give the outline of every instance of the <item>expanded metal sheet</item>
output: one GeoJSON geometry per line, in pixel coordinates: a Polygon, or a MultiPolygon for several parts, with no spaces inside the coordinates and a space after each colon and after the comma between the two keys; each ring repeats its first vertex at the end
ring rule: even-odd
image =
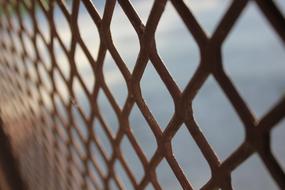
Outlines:
{"type": "MultiPolygon", "coordinates": [[[[193,138],[210,168],[211,178],[200,188],[205,189],[232,189],[231,173],[255,153],[260,157],[265,167],[280,189],[285,189],[285,174],[271,151],[270,132],[285,116],[285,99],[281,98],[263,117],[257,119],[247,105],[229,76],[224,72],[221,47],[243,11],[248,5],[249,0],[238,0],[230,1],[230,5],[212,35],[207,35],[183,0],[157,0],[153,2],[151,10],[145,24],[132,5],[132,1],[124,0],[109,0],[105,2],[104,12],[101,16],[93,3],[88,0],[59,1],[14,0],[9,1],[1,0],[0,39],[0,100],[1,116],[5,124],[5,131],[9,135],[16,157],[19,161],[22,176],[30,189],[126,189],[125,185],[137,190],[149,188],[162,189],[162,183],[158,180],[156,170],[162,161],[166,161],[181,187],[188,190],[194,188],[173,153],[172,141],[178,131],[185,125],[189,133],[189,138],[193,138]],[[227,158],[220,160],[193,117],[192,103],[198,92],[210,76],[217,82],[233,107],[244,127],[245,138],[242,144],[227,158]],[[157,52],[155,33],[167,3],[174,8],[198,46],[201,57],[199,64],[192,77],[182,91],[157,52]],[[142,94],[141,82],[147,64],[152,64],[157,74],[165,86],[174,103],[174,113],[165,128],[156,120],[142,94]],[[139,51],[133,71],[129,68],[114,44],[110,27],[116,3],[127,17],[138,37],[139,51]],[[155,139],[156,144],[154,153],[149,159],[133,133],[130,121],[130,115],[135,106],[142,115],[155,139]],[[123,78],[127,92],[127,98],[123,105],[119,104],[106,82],[108,78],[102,70],[107,54],[111,55],[123,78]],[[91,27],[96,27],[99,33],[99,41],[94,41],[99,47],[98,54],[94,55],[92,49],[88,48],[84,42],[78,20],[80,6],[84,6],[93,22],[91,27]],[[126,159],[120,147],[123,139],[127,139],[143,170],[141,178],[137,178],[126,159]],[[118,122],[118,126],[105,119],[99,99],[100,94],[103,94],[118,122]],[[79,48],[88,61],[88,71],[92,76],[86,81],[75,60],[79,48]],[[68,30],[65,37],[60,34],[61,26],[55,23],[58,18],[66,21],[68,30]],[[119,164],[130,184],[124,184],[121,173],[117,173],[115,166],[119,164]],[[59,49],[63,52],[69,69],[64,69],[58,53],[59,49]],[[84,107],[76,95],[79,88],[86,100],[84,107]],[[38,11],[42,12],[45,19],[39,20],[38,11]],[[46,20],[47,30],[42,29],[43,20],[46,20]],[[99,126],[104,133],[97,134],[96,130],[99,126]],[[70,37],[70,41],[64,41],[70,37]]],[[[285,40],[285,20],[277,5],[271,0],[255,0],[256,5],[268,22],[269,26],[276,32],[283,44],[285,40]]]]}

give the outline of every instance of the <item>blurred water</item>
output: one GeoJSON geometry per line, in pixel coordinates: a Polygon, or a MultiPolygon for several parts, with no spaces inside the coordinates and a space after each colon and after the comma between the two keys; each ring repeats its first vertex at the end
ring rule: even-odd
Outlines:
{"type": "MultiPolygon", "coordinates": [[[[242,16],[236,24],[223,45],[223,61],[225,69],[251,110],[255,113],[257,118],[262,117],[285,93],[284,63],[285,57],[284,45],[269,26],[267,21],[260,13],[255,4],[251,3],[243,12],[242,16]]],[[[243,142],[245,133],[242,124],[233,108],[214,79],[210,76],[200,90],[193,103],[194,116],[201,129],[221,160],[225,159],[243,142]]],[[[182,91],[187,84],[199,63],[200,57],[197,45],[170,3],[168,3],[160,21],[155,35],[158,51],[166,66],[182,91]]],[[[211,173],[208,165],[191,136],[183,125],[174,138],[172,143],[174,155],[195,189],[199,188],[209,180],[211,173]]],[[[149,62],[142,79],[141,86],[144,99],[163,130],[167,125],[174,112],[174,105],[169,93],[153,67],[149,62]]],[[[139,49],[138,37],[121,9],[117,4],[111,25],[112,37],[115,45],[131,72],[134,67],[139,49]]],[[[271,179],[258,156],[254,155],[231,174],[235,189],[277,189],[276,185],[271,179]]],[[[189,6],[207,33],[211,35],[230,1],[222,0],[196,0],[187,2],[189,6]]],[[[149,160],[156,149],[155,139],[136,104],[130,115],[130,123],[134,134],[149,160]]],[[[111,56],[108,52],[104,67],[105,80],[120,107],[124,105],[127,95],[126,84],[111,56]]],[[[83,40],[91,50],[91,54],[96,58],[98,48],[99,36],[85,8],[81,5],[78,23],[83,40]]],[[[285,151],[284,147],[285,125],[284,120],[273,132],[273,151],[285,170],[285,151]]],[[[159,182],[165,190],[181,189],[165,160],[159,165],[157,171],[159,182]]],[[[76,63],[79,71],[83,76],[84,81],[90,90],[94,84],[94,77],[87,60],[78,45],[76,52],[76,63]]],[[[127,139],[120,146],[131,169],[136,175],[136,179],[140,180],[143,175],[142,167],[127,139]]],[[[103,116],[114,133],[118,130],[118,121],[110,107],[103,92],[100,92],[99,103],[103,116]]],[[[67,47],[70,42],[71,36],[68,27],[58,11],[56,12],[58,31],[67,47]]],[[[134,6],[145,24],[153,1],[133,1],[134,6]]],[[[86,114],[90,113],[90,106],[79,84],[74,86],[79,102],[86,114]]],[[[95,124],[94,129],[108,151],[112,152],[107,138],[102,138],[105,134],[100,128],[99,124],[95,124]]],[[[118,161],[115,168],[125,183],[127,189],[131,189],[130,183],[126,177],[118,161]]],[[[59,63],[62,62],[63,70],[68,70],[68,65],[58,47],[56,51],[59,63]]],[[[102,15],[104,2],[100,1],[93,1],[102,15]]],[[[280,0],[280,6],[284,12],[285,2],[280,0]]],[[[104,165],[103,161],[98,162],[104,165]]]]}

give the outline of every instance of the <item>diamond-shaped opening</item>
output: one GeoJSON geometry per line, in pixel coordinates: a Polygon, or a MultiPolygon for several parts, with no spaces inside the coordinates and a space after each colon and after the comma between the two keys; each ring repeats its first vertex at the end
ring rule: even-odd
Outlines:
{"type": "Polygon", "coordinates": [[[49,41],[50,37],[50,31],[49,24],[47,18],[42,9],[39,5],[36,11],[35,10],[36,14],[36,17],[38,28],[42,34],[46,41],[49,41]]]}
{"type": "Polygon", "coordinates": [[[12,44],[10,38],[10,37],[6,28],[8,27],[6,26],[7,27],[3,26],[1,27],[4,28],[0,30],[2,31],[1,34],[2,37],[1,42],[1,46],[2,44],[6,46],[7,49],[11,48],[12,44]]]}
{"type": "Polygon", "coordinates": [[[146,186],[145,190],[155,190],[152,184],[150,183],[146,186]]]}
{"type": "MultiPolygon", "coordinates": [[[[24,22],[22,22],[25,29],[26,32],[27,30],[27,33],[31,35],[33,33],[34,27],[31,16],[30,15],[30,14],[24,14],[24,16],[22,16],[22,21],[24,22]]],[[[27,12],[28,13],[31,11],[26,10],[27,12]]]]}
{"type": "Polygon", "coordinates": [[[285,83],[284,82],[284,73],[285,67],[284,63],[285,57],[284,45],[278,37],[255,4],[253,2],[247,6],[242,15],[233,29],[228,38],[225,42],[223,50],[223,56],[226,70],[229,74],[235,85],[244,99],[257,115],[259,117],[268,111],[274,103],[278,101],[284,94],[285,83]]]}
{"type": "Polygon", "coordinates": [[[13,67],[14,63],[13,56],[13,54],[7,49],[4,55],[6,55],[4,57],[6,58],[4,58],[6,63],[9,67],[13,67]]]}
{"type": "Polygon", "coordinates": [[[98,0],[92,0],[94,7],[95,5],[96,10],[99,14],[101,17],[102,19],[103,15],[106,1],[98,0]]]}
{"type": "Polygon", "coordinates": [[[218,154],[220,159],[224,160],[226,158],[244,141],[245,135],[244,127],[238,117],[229,101],[220,88],[215,80],[210,76],[203,85],[199,91],[193,102],[193,112],[195,120],[210,144],[218,154]]]}
{"type": "Polygon", "coordinates": [[[85,146],[86,146],[84,142],[81,139],[77,131],[75,130],[77,129],[72,128],[71,130],[71,134],[74,146],[74,147],[80,155],[82,157],[84,157],[86,154],[86,150],[85,146]]]}
{"type": "Polygon", "coordinates": [[[13,45],[15,48],[17,53],[13,56],[18,56],[18,58],[20,54],[21,55],[23,51],[21,43],[19,36],[15,31],[15,33],[13,32],[11,33],[14,44],[13,45]]]}
{"type": "Polygon", "coordinates": [[[144,24],[146,24],[148,18],[150,14],[151,9],[154,3],[154,0],[149,0],[147,1],[133,1],[131,2],[137,13],[144,24]]]}
{"type": "Polygon", "coordinates": [[[22,36],[24,47],[30,59],[33,60],[35,59],[35,53],[34,46],[31,40],[26,34],[22,34],[22,36]]]}
{"type": "Polygon", "coordinates": [[[212,34],[221,20],[226,11],[232,2],[233,1],[217,0],[208,1],[192,0],[184,0],[184,1],[194,15],[195,17],[201,25],[202,27],[207,33],[212,34]]]}
{"type": "Polygon", "coordinates": [[[100,177],[92,162],[90,161],[88,161],[88,169],[89,175],[93,182],[94,181],[95,181],[99,188],[99,189],[103,189],[104,185],[103,182],[100,177]]]}
{"type": "Polygon", "coordinates": [[[170,94],[165,85],[159,76],[151,62],[148,62],[142,78],[140,83],[142,94],[143,97],[147,105],[154,116],[156,120],[162,129],[164,129],[167,125],[174,111],[174,106],[172,98],[170,94]]]}
{"type": "Polygon", "coordinates": [[[32,81],[37,81],[38,79],[38,78],[35,66],[33,62],[28,59],[25,59],[26,66],[29,76],[30,77],[32,81]]]}
{"type": "Polygon", "coordinates": [[[130,70],[132,71],[135,65],[139,50],[140,49],[139,40],[135,30],[134,29],[131,24],[124,12],[118,3],[116,3],[116,4],[113,15],[110,28],[112,36],[113,41],[116,48],[122,58],[129,69],[130,70]]]}
{"type": "Polygon", "coordinates": [[[79,45],[77,45],[76,48],[75,55],[75,59],[76,67],[81,79],[83,80],[84,84],[91,93],[92,91],[94,86],[95,80],[94,71],[93,73],[92,63],[90,63],[85,54],[79,45]]]}
{"type": "Polygon", "coordinates": [[[75,147],[73,148],[71,148],[71,152],[73,161],[79,171],[82,172],[84,171],[84,166],[83,162],[80,157],[77,153],[75,149],[76,149],[75,147]]]}
{"type": "Polygon", "coordinates": [[[119,188],[115,182],[114,179],[110,179],[112,180],[109,180],[109,184],[108,184],[110,188],[110,189],[115,190],[119,190],[119,188]]]}
{"type": "Polygon", "coordinates": [[[165,159],[163,159],[160,163],[156,169],[156,173],[157,175],[158,181],[163,190],[165,190],[182,189],[180,184],[173,172],[171,168],[165,159]]]}
{"type": "MultiPolygon", "coordinates": [[[[53,150],[53,146],[54,136],[52,130],[53,127],[54,129],[54,121],[52,117],[47,113],[50,113],[46,110],[44,110],[43,113],[43,115],[45,127],[43,130],[46,138],[46,145],[47,155],[50,156],[52,155],[53,150]]],[[[60,138],[57,138],[58,141],[64,141],[60,138]]]]}
{"type": "Polygon", "coordinates": [[[66,108],[65,107],[65,106],[61,100],[58,95],[55,95],[54,100],[56,111],[57,109],[57,114],[63,119],[66,124],[69,120],[66,108]]]}
{"type": "Polygon", "coordinates": [[[65,53],[62,48],[57,39],[54,39],[54,48],[53,48],[56,59],[57,65],[63,74],[66,79],[68,79],[70,75],[70,64],[68,59],[65,53]]]}
{"type": "Polygon", "coordinates": [[[61,76],[57,70],[54,70],[54,78],[56,89],[58,93],[59,94],[60,94],[66,104],[69,103],[70,99],[70,97],[67,85],[64,80],[61,76]]]}
{"type": "MultiPolygon", "coordinates": [[[[29,112],[30,110],[31,114],[35,114],[39,113],[40,107],[40,105],[38,103],[39,97],[38,99],[37,93],[38,92],[34,90],[36,89],[32,90],[31,89],[31,93],[32,93],[30,97],[29,98],[28,102],[29,108],[29,112]]],[[[38,122],[40,121],[35,121],[38,122]]],[[[19,102],[20,104],[20,101],[19,102]]]]}
{"type": "MultiPolygon", "coordinates": [[[[67,178],[66,174],[67,170],[67,164],[66,159],[62,159],[58,158],[61,156],[57,156],[58,160],[57,158],[58,161],[56,163],[58,170],[59,168],[58,172],[60,176],[61,183],[66,183],[67,178]]],[[[63,156],[62,153],[57,154],[63,156]]],[[[50,159],[52,158],[47,158],[50,159]]]]}
{"type": "Polygon", "coordinates": [[[170,72],[180,88],[184,89],[188,82],[191,78],[195,71],[198,65],[200,59],[200,55],[198,47],[191,34],[188,30],[180,17],[172,5],[173,4],[168,3],[162,16],[159,22],[155,35],[158,52],[162,59],[169,72],[170,72]]]}
{"type": "MultiPolygon", "coordinates": [[[[15,33],[15,35],[20,28],[20,23],[19,25],[20,21],[16,15],[10,15],[12,27],[13,27],[13,33],[15,33]]],[[[4,23],[3,21],[2,23],[4,23]]]]}
{"type": "MultiPolygon", "coordinates": [[[[68,148],[61,140],[57,139],[58,151],[59,155],[63,157],[64,158],[66,158],[68,155],[68,148]]],[[[65,171],[67,168],[68,162],[67,164],[66,159],[59,159],[59,163],[62,170],[65,171]]],[[[51,147],[52,150],[55,147],[51,147]]]]}
{"type": "Polygon", "coordinates": [[[81,185],[83,181],[83,176],[73,164],[73,167],[71,167],[71,170],[73,178],[72,178],[71,182],[72,188],[70,189],[81,189],[81,185]]]}
{"type": "MultiPolygon", "coordinates": [[[[24,72],[25,68],[22,60],[20,56],[19,57],[20,53],[19,54],[17,53],[14,57],[14,58],[16,65],[17,72],[21,75],[18,76],[23,76],[24,74],[24,72]]],[[[1,57],[0,60],[3,64],[4,61],[2,60],[2,56],[0,56],[1,57]]]]}
{"type": "Polygon", "coordinates": [[[100,41],[100,39],[97,27],[96,26],[88,12],[82,2],[80,2],[80,5],[78,17],[78,22],[77,20],[80,35],[84,43],[87,47],[93,58],[96,58],[99,47],[100,41]]]}
{"type": "Polygon", "coordinates": [[[45,64],[45,65],[49,70],[51,67],[51,61],[50,54],[48,50],[48,48],[45,44],[41,37],[37,36],[36,39],[36,41],[37,49],[41,59],[41,62],[45,64]]]}
{"type": "MultiPolygon", "coordinates": [[[[87,190],[97,190],[95,186],[93,184],[92,180],[88,177],[87,179],[86,177],[87,190]]],[[[100,189],[102,189],[101,187],[100,189]]]]}
{"type": "Polygon", "coordinates": [[[103,175],[106,176],[108,171],[108,169],[105,161],[102,155],[95,144],[92,141],[90,149],[92,157],[93,162],[96,162],[103,175]]]}
{"type": "Polygon", "coordinates": [[[116,174],[118,177],[123,183],[124,189],[133,190],[134,190],[134,189],[128,176],[123,167],[119,161],[116,161],[115,164],[115,170],[116,174]]]}
{"type": "Polygon", "coordinates": [[[120,143],[120,148],[124,158],[125,159],[128,166],[132,172],[138,182],[141,180],[144,174],[144,170],[141,162],[140,161],[138,156],[130,142],[128,138],[125,136],[122,140],[121,145],[120,143]]]}
{"type": "Polygon", "coordinates": [[[203,185],[207,183],[211,176],[211,172],[208,164],[192,136],[191,135],[184,124],[183,124],[178,131],[172,140],[172,147],[174,155],[179,164],[183,171],[185,173],[191,184],[194,189],[200,189],[203,185]]]}
{"type": "Polygon", "coordinates": [[[77,78],[75,78],[73,84],[73,90],[75,97],[75,102],[76,106],[78,106],[82,109],[85,114],[85,116],[89,116],[91,112],[90,102],[88,98],[88,97],[83,89],[83,88],[77,78]]]}
{"type": "Polygon", "coordinates": [[[58,5],[55,7],[53,18],[54,18],[53,20],[55,24],[57,33],[59,37],[64,44],[66,48],[69,48],[71,42],[71,38],[72,36],[70,27],[68,22],[66,18],[62,12],[61,7],[60,9],[58,5]]]}
{"type": "Polygon", "coordinates": [[[269,173],[261,160],[258,155],[254,154],[244,162],[232,172],[232,184],[234,189],[241,190],[248,189],[252,190],[269,189],[275,189],[277,190],[278,188],[276,184],[271,177],[269,173]]]}
{"type": "MultiPolygon", "coordinates": [[[[5,66],[6,68],[8,66],[7,59],[6,60],[7,55],[6,50],[2,49],[2,51],[0,55],[0,60],[2,64],[1,65],[1,74],[5,72],[6,74],[5,70],[5,66]]],[[[5,76],[5,80],[6,79],[6,75],[8,74],[2,76],[5,76]]],[[[2,45],[1,42],[0,45],[2,45]]]]}
{"type": "Polygon", "coordinates": [[[79,130],[79,132],[84,139],[86,141],[87,141],[88,135],[88,127],[86,123],[80,114],[77,109],[72,109],[72,111],[73,119],[77,129],[79,130]]]}
{"type": "Polygon", "coordinates": [[[60,139],[61,139],[65,142],[67,142],[68,139],[67,130],[65,127],[57,117],[55,121],[56,123],[56,129],[58,133],[60,139]]]}
{"type": "Polygon", "coordinates": [[[42,110],[43,112],[42,116],[45,118],[46,122],[48,122],[47,126],[50,126],[52,122],[52,120],[49,114],[46,114],[51,111],[52,106],[52,102],[51,97],[44,88],[40,87],[39,92],[43,102],[43,107],[44,107],[46,108],[42,110]]]}
{"type": "MultiPolygon", "coordinates": [[[[29,101],[31,113],[37,115],[35,116],[39,116],[41,114],[39,113],[41,108],[39,104],[39,98],[38,89],[34,86],[31,91],[32,91],[32,96],[31,94],[30,99],[29,101]]],[[[38,120],[34,121],[36,122],[40,122],[38,117],[38,120]]]]}
{"type": "Polygon", "coordinates": [[[103,67],[103,71],[104,79],[113,96],[120,107],[122,108],[126,100],[127,94],[128,96],[128,91],[126,82],[121,72],[117,66],[109,52],[106,53],[105,61],[103,67]]]}
{"type": "MultiPolygon", "coordinates": [[[[28,100],[29,110],[31,114],[39,115],[40,105],[39,107],[38,101],[38,97],[33,98],[34,95],[30,96],[30,99],[28,100]]],[[[35,122],[39,122],[39,120],[35,120],[37,121],[33,121],[35,122]]]]}
{"type": "Polygon", "coordinates": [[[106,155],[109,159],[113,151],[112,149],[112,145],[109,138],[108,137],[106,133],[102,127],[100,123],[96,118],[93,123],[93,129],[95,137],[96,138],[100,141],[100,143],[103,147],[107,154],[108,155],[106,155]]]}
{"type": "Polygon", "coordinates": [[[110,103],[105,94],[102,90],[100,90],[98,95],[98,99],[97,100],[101,115],[103,118],[108,127],[108,128],[112,130],[113,134],[115,134],[118,132],[119,126],[119,122],[116,114],[110,103]]]}
{"type": "Polygon", "coordinates": [[[31,91],[30,99],[34,101],[34,103],[38,104],[39,96],[38,89],[36,85],[33,85],[29,86],[30,93],[31,91]]]}
{"type": "MultiPolygon", "coordinates": [[[[33,99],[32,97],[32,95],[28,101],[29,107],[29,112],[30,110],[31,114],[35,114],[36,116],[40,115],[39,112],[41,108],[40,107],[38,103],[38,98],[33,99]]],[[[33,122],[37,122],[38,124],[39,120],[37,120],[33,122]]]]}
{"type": "Polygon", "coordinates": [[[40,88],[40,92],[44,105],[44,107],[48,109],[49,110],[51,109],[52,105],[51,97],[49,93],[47,92],[45,88],[41,87],[40,88]]]}
{"type": "Polygon", "coordinates": [[[52,84],[48,73],[45,69],[43,65],[39,64],[38,67],[39,77],[40,75],[41,81],[45,89],[49,92],[53,91],[52,90],[52,84]]]}
{"type": "Polygon", "coordinates": [[[140,111],[136,104],[134,105],[129,118],[130,120],[130,126],[132,133],[148,159],[149,160],[151,159],[157,147],[157,145],[155,137],[150,127],[146,121],[144,117],[140,111]]]}
{"type": "Polygon", "coordinates": [[[283,120],[283,121],[272,129],[271,134],[271,148],[274,155],[278,162],[281,166],[284,172],[285,170],[285,151],[284,147],[285,141],[285,120],[283,120]]]}

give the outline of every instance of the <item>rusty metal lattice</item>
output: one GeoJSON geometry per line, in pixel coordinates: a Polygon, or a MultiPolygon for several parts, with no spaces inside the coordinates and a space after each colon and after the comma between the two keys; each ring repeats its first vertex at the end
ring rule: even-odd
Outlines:
{"type": "MultiPolygon", "coordinates": [[[[113,189],[111,188],[124,189],[124,185],[114,167],[116,161],[120,163],[133,189],[144,189],[149,185],[156,189],[163,189],[157,178],[156,168],[164,158],[183,189],[192,189],[191,180],[188,180],[172,152],[172,140],[183,123],[195,141],[210,167],[212,177],[201,189],[232,189],[231,172],[253,154],[257,153],[280,189],[285,189],[285,174],[273,155],[270,146],[270,131],[285,117],[285,98],[281,99],[263,118],[256,119],[223,68],[221,46],[249,1],[245,0],[233,0],[211,36],[207,36],[190,10],[182,0],[155,0],[145,25],[134,9],[131,0],[107,0],[102,18],[90,0],[73,0],[68,7],[62,0],[40,1],[11,1],[1,0],[0,41],[0,97],[1,115],[5,124],[5,130],[11,140],[15,154],[20,163],[20,169],[23,177],[30,189],[113,189]],[[222,161],[218,157],[193,118],[192,101],[201,87],[209,76],[213,76],[231,103],[243,124],[246,132],[246,139],[229,157],[222,161]],[[178,87],[157,51],[156,46],[155,33],[166,4],[173,6],[198,45],[201,56],[199,66],[183,91],[178,87]],[[140,82],[147,64],[152,64],[173,99],[175,111],[166,128],[162,130],[142,96],[140,82]],[[131,72],[113,43],[110,25],[116,2],[121,7],[138,36],[140,47],[135,66],[131,72]],[[132,132],[129,117],[134,105],[138,107],[156,139],[157,147],[152,158],[148,160],[132,132]],[[106,77],[103,73],[103,66],[107,51],[112,56],[124,79],[128,90],[126,102],[121,108],[105,81],[106,77]],[[94,57],[84,42],[78,26],[78,14],[80,5],[84,6],[97,29],[100,37],[99,48],[98,55],[94,57]],[[140,181],[136,178],[121,150],[120,145],[123,138],[127,138],[142,165],[144,173],[140,181]],[[75,52],[79,46],[89,62],[95,79],[95,85],[89,88],[79,72],[75,62],[75,52]],[[104,94],[114,111],[119,123],[118,131],[114,133],[102,114],[98,99],[100,92],[104,94]],[[55,23],[54,9],[57,8],[67,22],[71,33],[71,40],[68,47],[58,32],[59,27],[55,23]],[[74,85],[77,81],[88,100],[90,111],[86,113],[77,102],[74,85]],[[93,129],[95,120],[102,128],[111,146],[111,154],[109,156],[100,139],[93,129]],[[67,57],[70,70],[66,75],[57,59],[56,41],[67,57]],[[44,35],[36,14],[40,8],[46,19],[49,30],[48,35],[44,35]],[[96,147],[98,156],[103,160],[94,159],[91,146],[96,147]],[[47,51],[49,63],[42,56],[42,51],[47,51]],[[79,113],[82,123],[78,125],[78,117],[74,117],[74,112],[79,113]],[[31,26],[24,25],[27,15],[31,22],[31,26]],[[82,126],[87,130],[87,134],[82,133],[82,126]],[[43,42],[44,47],[39,46],[39,40],[43,42]],[[58,80],[64,85],[59,88],[58,80]],[[63,87],[67,94],[62,94],[63,87]],[[102,164],[107,167],[102,171],[102,164]]],[[[285,20],[277,5],[269,0],[254,0],[256,4],[280,38],[283,44],[285,41],[285,20]]]]}

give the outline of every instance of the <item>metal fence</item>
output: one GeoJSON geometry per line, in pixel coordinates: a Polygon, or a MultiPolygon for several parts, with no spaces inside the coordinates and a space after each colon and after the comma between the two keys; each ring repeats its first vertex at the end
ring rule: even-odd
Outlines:
{"type": "MultiPolygon", "coordinates": [[[[285,173],[271,152],[270,131],[285,117],[285,98],[281,99],[272,109],[261,118],[256,119],[237,89],[223,68],[221,46],[249,2],[245,0],[233,0],[212,35],[208,36],[189,9],[182,0],[155,0],[145,25],[133,7],[130,0],[106,0],[102,17],[90,0],[73,0],[67,4],[62,1],[37,1],[1,0],[0,39],[0,98],[1,116],[4,122],[4,129],[10,139],[15,156],[19,162],[21,174],[29,189],[125,189],[122,177],[114,168],[115,163],[119,162],[133,189],[163,189],[157,178],[156,169],[162,160],[165,159],[183,189],[194,189],[175,157],[171,143],[183,123],[187,128],[190,137],[194,139],[211,170],[211,178],[201,189],[232,189],[231,173],[256,152],[280,189],[285,189],[285,173]],[[222,161],[220,160],[193,118],[192,101],[209,76],[215,79],[232,105],[243,124],[246,135],[244,142],[228,157],[222,161]],[[193,76],[183,91],[179,88],[158,53],[156,47],[155,32],[167,3],[173,6],[198,45],[201,57],[200,63],[193,76]],[[147,64],[152,64],[173,100],[175,111],[167,127],[163,130],[151,112],[142,95],[140,82],[147,64]],[[138,37],[140,48],[133,71],[129,70],[113,42],[110,26],[114,8],[117,2],[134,29],[138,37]],[[157,147],[152,157],[148,159],[134,135],[129,121],[130,113],[136,104],[155,137],[157,147]],[[119,106],[114,96],[106,84],[106,77],[102,71],[107,51],[112,56],[124,79],[128,90],[127,99],[123,106],[119,106]],[[79,4],[84,6],[99,32],[100,38],[99,47],[98,55],[94,57],[82,39],[78,23],[79,4]],[[81,48],[90,63],[95,82],[91,89],[86,84],[77,68],[74,58],[77,46],[81,48]],[[143,168],[143,176],[139,181],[128,164],[120,147],[123,138],[127,138],[139,161],[143,168]],[[98,93],[104,93],[119,123],[117,133],[113,133],[98,104],[98,93]],[[62,38],[58,33],[54,15],[55,7],[59,8],[60,13],[66,20],[71,32],[70,46],[66,46],[62,38]],[[74,87],[75,82],[79,83],[90,105],[90,112],[86,113],[78,102],[74,87]],[[57,41],[67,58],[70,69],[67,75],[58,62],[55,41],[57,41]],[[111,153],[109,156],[101,140],[102,136],[92,130],[98,126],[102,128],[111,148],[111,153]],[[47,21],[49,31],[42,31],[37,15],[39,8],[47,21]],[[47,51],[49,63],[42,57],[43,51],[47,51]],[[90,146],[96,146],[96,159],[90,146]],[[24,25],[28,16],[32,25],[24,25]],[[43,46],[39,46],[38,40],[43,41],[43,46]],[[82,130],[82,126],[87,130],[86,135],[82,130]],[[60,92],[66,88],[66,95],[60,92]],[[74,111],[80,114],[75,118],[74,111]],[[58,81],[64,85],[59,88],[58,81]],[[81,124],[77,124],[80,116],[81,124]],[[103,164],[106,172],[101,169],[103,164]]],[[[254,0],[256,4],[280,38],[280,42],[285,43],[285,19],[278,7],[272,0],[254,0]]]]}

